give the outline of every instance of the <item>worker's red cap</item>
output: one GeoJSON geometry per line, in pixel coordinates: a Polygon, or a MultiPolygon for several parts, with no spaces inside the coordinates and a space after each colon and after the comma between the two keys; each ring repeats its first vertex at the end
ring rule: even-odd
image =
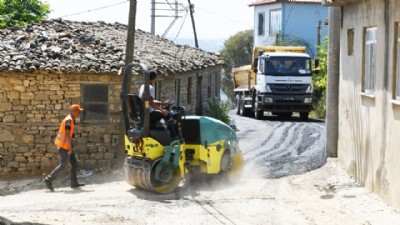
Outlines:
{"type": "Polygon", "coordinates": [[[85,110],[82,108],[77,104],[73,104],[73,106],[72,104],[70,108],[71,110],[72,111],[81,111],[85,110]]]}

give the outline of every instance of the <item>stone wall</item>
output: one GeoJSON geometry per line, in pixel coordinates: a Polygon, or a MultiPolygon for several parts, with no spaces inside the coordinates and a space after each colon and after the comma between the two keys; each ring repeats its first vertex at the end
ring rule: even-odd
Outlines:
{"type": "MultiPolygon", "coordinates": [[[[80,169],[105,169],[122,165],[124,152],[120,142],[120,123],[121,107],[120,100],[121,86],[120,82],[121,76],[116,75],[48,73],[43,71],[32,73],[22,73],[0,72],[0,178],[9,178],[42,175],[51,171],[58,163],[59,155],[54,144],[54,140],[62,120],[69,112],[70,104],[81,104],[81,88],[83,84],[108,84],[109,89],[108,100],[109,118],[107,122],[95,123],[82,123],[79,118],[76,128],[77,153],[79,160],[80,169]]],[[[196,81],[196,72],[176,75],[158,75],[160,86],[159,95],[161,100],[170,99],[175,99],[175,80],[180,79],[180,104],[185,106],[189,114],[194,114],[196,106],[196,89],[198,85],[196,81]],[[193,83],[188,87],[189,76],[193,83]],[[188,97],[189,90],[191,93],[189,102],[188,97]]],[[[203,106],[206,107],[208,97],[219,98],[220,65],[197,72],[203,79],[203,106]]],[[[144,82],[141,77],[135,76],[132,83],[131,92],[137,93],[139,86],[144,82]]]]}
{"type": "Polygon", "coordinates": [[[0,131],[0,177],[8,177],[32,175],[40,175],[49,171],[55,167],[59,159],[59,155],[54,144],[54,139],[56,135],[61,121],[69,112],[69,105],[80,102],[81,90],[81,83],[109,83],[109,102],[110,116],[109,123],[97,124],[83,124],[78,121],[76,132],[76,138],[78,145],[77,153],[79,157],[81,167],[87,169],[108,167],[115,163],[119,144],[119,117],[120,105],[119,101],[120,87],[119,77],[114,75],[56,74],[41,73],[12,73],[0,74],[0,131]]]}

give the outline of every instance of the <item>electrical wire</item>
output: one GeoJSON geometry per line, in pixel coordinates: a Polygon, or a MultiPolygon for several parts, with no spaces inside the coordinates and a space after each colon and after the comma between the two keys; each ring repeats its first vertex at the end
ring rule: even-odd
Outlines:
{"type": "Polygon", "coordinates": [[[286,28],[288,23],[293,10],[293,8],[295,3],[294,2],[291,6],[288,17],[287,18],[285,22],[285,26],[284,27],[286,28]]]}
{"type": "Polygon", "coordinates": [[[200,9],[198,10],[203,11],[205,12],[221,18],[225,18],[223,19],[234,22],[238,24],[240,24],[250,28],[253,29],[253,25],[245,24],[241,22],[241,21],[226,17],[227,16],[221,16],[221,14],[218,14],[214,12],[204,9],[200,8],[201,7],[196,6],[196,9],[200,9]]]}
{"type": "Polygon", "coordinates": [[[65,15],[58,18],[63,18],[72,16],[79,15],[92,12],[95,11],[96,11],[108,8],[119,5],[124,4],[130,1],[128,0],[124,0],[124,1],[117,3],[109,5],[103,6],[101,7],[88,10],[75,13],[66,15],[65,15]]]}
{"type": "MultiPolygon", "coordinates": [[[[172,7],[171,3],[167,0],[166,1],[171,9],[174,10],[176,9],[172,7]]],[[[175,2],[176,2],[176,1],[175,0],[175,2]]]]}
{"type": "Polygon", "coordinates": [[[183,19],[183,21],[174,39],[175,42],[180,33],[183,27],[183,26],[185,23],[188,13],[188,9],[186,9],[186,11],[185,15],[183,19]]]}

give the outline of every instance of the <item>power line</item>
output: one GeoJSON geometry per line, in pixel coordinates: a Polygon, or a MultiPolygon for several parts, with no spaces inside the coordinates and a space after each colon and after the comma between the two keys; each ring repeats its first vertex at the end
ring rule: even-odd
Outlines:
{"type": "Polygon", "coordinates": [[[204,9],[200,8],[197,6],[196,5],[196,9],[200,9],[198,10],[203,11],[209,14],[213,15],[217,17],[224,18],[226,20],[234,22],[238,24],[244,25],[248,27],[251,27],[253,30],[253,25],[246,24],[242,22],[241,21],[226,17],[227,16],[221,16],[221,14],[218,14],[214,12],[204,9]]]}
{"type": "Polygon", "coordinates": [[[119,5],[124,4],[130,1],[128,0],[124,0],[124,1],[117,3],[109,5],[103,6],[101,7],[88,10],[75,13],[66,15],[60,17],[58,18],[63,18],[71,16],[79,15],[92,12],[95,11],[96,11],[108,8],[119,5]]]}
{"type": "Polygon", "coordinates": [[[186,18],[188,14],[188,10],[186,10],[185,17],[184,15],[183,21],[174,39],[174,42],[176,40],[180,33],[186,20],[186,18]]]}

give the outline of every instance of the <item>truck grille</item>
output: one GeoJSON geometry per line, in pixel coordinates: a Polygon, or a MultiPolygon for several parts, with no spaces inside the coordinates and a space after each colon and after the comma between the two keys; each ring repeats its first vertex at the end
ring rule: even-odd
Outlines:
{"type": "Polygon", "coordinates": [[[275,100],[275,103],[280,104],[301,104],[304,103],[300,100],[275,100]]]}
{"type": "Polygon", "coordinates": [[[309,86],[309,84],[269,84],[269,86],[272,92],[272,94],[304,94],[307,89],[309,86]]]}

